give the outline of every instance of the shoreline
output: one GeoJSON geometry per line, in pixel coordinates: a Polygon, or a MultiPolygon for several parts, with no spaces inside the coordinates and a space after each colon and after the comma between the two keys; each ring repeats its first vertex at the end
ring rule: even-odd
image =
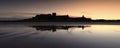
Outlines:
{"type": "Polygon", "coordinates": [[[120,25],[120,22],[0,22],[0,25],[21,25],[34,26],[32,25],[36,26],[40,26],[49,25],[62,26],[72,26],[85,25],[120,25]]]}

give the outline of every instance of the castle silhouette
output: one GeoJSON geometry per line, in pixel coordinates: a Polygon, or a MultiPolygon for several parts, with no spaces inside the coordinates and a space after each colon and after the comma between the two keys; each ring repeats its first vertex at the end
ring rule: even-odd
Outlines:
{"type": "Polygon", "coordinates": [[[87,18],[83,15],[82,17],[74,18],[69,17],[69,15],[58,15],[55,13],[51,13],[53,14],[42,14],[36,15],[36,16],[29,19],[24,19],[24,21],[30,21],[39,22],[37,21],[46,22],[50,22],[48,21],[55,22],[61,22],[59,21],[63,22],[67,22],[65,21],[69,22],[74,21],[74,22],[81,21],[91,21],[91,18],[87,18]]]}
{"type": "Polygon", "coordinates": [[[90,18],[88,18],[83,15],[82,16],[82,17],[73,18],[68,15],[58,15],[55,13],[51,13],[53,14],[39,14],[34,17],[26,19],[19,20],[15,20],[9,21],[10,20],[5,21],[7,20],[3,21],[4,20],[0,21],[1,22],[118,22],[116,23],[120,22],[120,20],[111,20],[99,19],[93,20],[90,18]]]}

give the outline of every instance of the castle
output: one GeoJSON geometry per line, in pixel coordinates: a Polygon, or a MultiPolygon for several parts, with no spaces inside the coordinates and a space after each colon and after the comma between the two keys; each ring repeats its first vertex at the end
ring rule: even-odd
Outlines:
{"type": "Polygon", "coordinates": [[[53,14],[41,14],[37,15],[31,19],[33,19],[33,21],[47,21],[45,22],[50,21],[55,21],[53,22],[57,21],[55,22],[60,21],[64,21],[62,22],[67,21],[91,21],[91,18],[87,18],[83,15],[82,17],[74,18],[70,18],[69,15],[58,15],[55,13],[51,13],[53,14]]]}

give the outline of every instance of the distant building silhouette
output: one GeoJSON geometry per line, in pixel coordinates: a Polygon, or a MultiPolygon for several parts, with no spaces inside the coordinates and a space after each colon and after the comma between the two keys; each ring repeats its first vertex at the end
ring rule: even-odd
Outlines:
{"type": "Polygon", "coordinates": [[[82,17],[73,18],[68,15],[58,15],[55,13],[51,13],[53,14],[38,14],[34,17],[26,19],[17,20],[13,20],[9,21],[10,20],[4,20],[0,21],[1,22],[118,22],[116,23],[120,22],[120,19],[116,20],[111,20],[99,19],[93,20],[90,18],[86,18],[83,14],[82,17]]]}
{"type": "Polygon", "coordinates": [[[85,16],[83,14],[81,18],[85,18],[85,16]]]}
{"type": "Polygon", "coordinates": [[[52,13],[52,16],[56,16],[56,13],[52,13]]]}
{"type": "Polygon", "coordinates": [[[62,22],[68,21],[66,22],[75,21],[91,21],[91,18],[87,18],[83,15],[82,17],[76,18],[70,18],[69,15],[58,15],[55,13],[51,13],[53,14],[43,14],[37,15],[31,19],[34,21],[48,21],[46,22],[53,21],[55,22],[60,21],[64,21],[62,22]]]}

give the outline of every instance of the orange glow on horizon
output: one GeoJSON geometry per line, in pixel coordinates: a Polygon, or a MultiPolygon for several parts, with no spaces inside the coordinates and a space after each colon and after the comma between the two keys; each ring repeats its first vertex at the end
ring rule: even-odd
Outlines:
{"type": "Polygon", "coordinates": [[[120,19],[120,1],[114,0],[115,1],[111,0],[105,0],[107,1],[101,0],[77,0],[73,1],[69,0],[63,0],[59,1],[38,1],[32,2],[32,1],[28,3],[26,2],[25,1],[22,5],[21,3],[19,4],[13,2],[13,4],[9,4],[11,3],[10,1],[8,5],[6,5],[7,3],[6,1],[6,4],[1,6],[2,10],[1,8],[2,11],[0,12],[10,12],[5,14],[1,13],[0,15],[1,19],[3,17],[12,17],[10,18],[16,17],[21,18],[22,15],[23,19],[25,17],[34,17],[35,15],[39,13],[39,14],[46,13],[50,13],[55,12],[59,15],[64,15],[68,14],[70,17],[75,18],[81,17],[82,15],[86,15],[84,16],[89,18],[96,19],[113,19],[117,20],[115,19],[120,19]],[[21,14],[17,14],[15,13],[16,14],[11,14],[11,12],[21,12],[24,14],[19,13],[21,14]]]}

